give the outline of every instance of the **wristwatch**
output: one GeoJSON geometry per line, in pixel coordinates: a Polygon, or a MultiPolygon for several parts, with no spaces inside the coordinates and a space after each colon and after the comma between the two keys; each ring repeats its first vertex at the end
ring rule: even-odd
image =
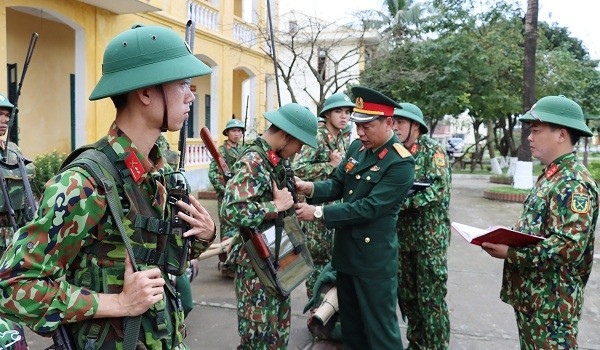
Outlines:
{"type": "Polygon", "coordinates": [[[314,216],[317,219],[321,219],[323,216],[323,206],[321,205],[322,206],[317,206],[315,207],[314,216]]]}

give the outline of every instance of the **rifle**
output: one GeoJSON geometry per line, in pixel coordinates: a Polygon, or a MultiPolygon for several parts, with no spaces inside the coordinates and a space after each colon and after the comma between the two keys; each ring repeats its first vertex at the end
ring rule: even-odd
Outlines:
{"type": "Polygon", "coordinates": [[[16,157],[20,175],[23,181],[23,185],[26,203],[25,218],[27,222],[32,220],[37,210],[37,207],[28,177],[27,176],[25,165],[31,163],[31,161],[25,158],[18,152],[14,150],[9,150],[14,153],[16,157]]]}
{"type": "MultiPolygon", "coordinates": [[[[248,237],[252,242],[260,258],[264,260],[265,262],[277,289],[282,291],[282,288],[277,278],[277,270],[273,261],[274,258],[263,237],[260,231],[254,228],[240,226],[239,228],[243,237],[248,237]]],[[[207,127],[202,127],[200,134],[201,138],[209,152],[215,161],[225,183],[232,177],[231,171],[214,143],[209,130],[207,127]]]]}
{"type": "Polygon", "coordinates": [[[245,144],[245,135],[247,126],[248,112],[249,98],[249,94],[247,97],[245,113],[244,122],[244,131],[242,135],[242,146],[246,145],[245,144]]]}
{"type": "MultiPolygon", "coordinates": [[[[186,145],[188,129],[188,122],[186,118],[180,131],[178,146],[178,150],[180,154],[178,173],[175,174],[175,186],[169,191],[168,202],[171,206],[171,234],[177,237],[183,237],[183,233],[190,228],[189,224],[178,217],[177,213],[183,210],[175,203],[179,200],[189,204],[189,197],[187,185],[185,178],[185,167],[186,145]]],[[[172,266],[166,264],[166,272],[179,276],[185,271],[189,253],[189,249],[191,242],[188,236],[183,239],[183,249],[182,254],[178,256],[178,262],[177,266],[172,266]]],[[[185,40],[189,47],[193,51],[194,40],[195,32],[195,23],[191,19],[186,22],[185,40]]]]}
{"type": "Polygon", "coordinates": [[[65,325],[60,325],[52,336],[54,344],[45,350],[72,350],[76,349],[71,345],[74,344],[71,333],[67,329],[65,325]]]}
{"type": "MultiPolygon", "coordinates": [[[[16,232],[18,229],[16,214],[12,205],[11,199],[10,198],[10,194],[7,182],[1,168],[0,171],[0,187],[3,195],[4,201],[4,205],[9,217],[10,222],[13,229],[16,232]]],[[[3,162],[2,166],[8,169],[13,170],[17,167],[16,166],[7,164],[3,162]]]]}
{"type": "MultiPolygon", "coordinates": [[[[11,114],[9,120],[9,128],[11,127],[16,117],[18,109],[18,101],[21,91],[23,82],[27,71],[30,64],[31,59],[39,34],[34,32],[31,37],[27,53],[24,62],[23,70],[21,76],[20,81],[17,87],[16,94],[12,103],[14,106],[12,110],[11,109],[11,114]]],[[[7,145],[8,143],[10,134],[7,129],[7,145]]],[[[5,157],[8,158],[8,154],[6,154],[5,157]]]]}

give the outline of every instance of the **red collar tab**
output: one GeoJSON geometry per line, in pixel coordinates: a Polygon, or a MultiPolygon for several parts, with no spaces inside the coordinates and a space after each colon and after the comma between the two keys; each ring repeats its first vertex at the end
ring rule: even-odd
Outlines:
{"type": "Polygon", "coordinates": [[[280,160],[279,156],[272,150],[269,150],[268,153],[269,158],[273,166],[277,166],[280,160]]]}
{"type": "Polygon", "coordinates": [[[125,161],[126,167],[130,170],[133,180],[137,183],[142,176],[145,172],[145,171],[142,165],[135,152],[131,152],[126,158],[125,161]]]}
{"type": "Polygon", "coordinates": [[[389,149],[385,148],[378,154],[378,157],[380,160],[384,158],[387,154],[389,149]]]}
{"type": "Polygon", "coordinates": [[[414,142],[410,149],[410,152],[413,156],[418,150],[418,145],[415,143],[414,142]]]}
{"type": "Polygon", "coordinates": [[[557,164],[553,164],[546,170],[545,175],[547,179],[553,176],[558,170],[558,166],[557,164]]]}

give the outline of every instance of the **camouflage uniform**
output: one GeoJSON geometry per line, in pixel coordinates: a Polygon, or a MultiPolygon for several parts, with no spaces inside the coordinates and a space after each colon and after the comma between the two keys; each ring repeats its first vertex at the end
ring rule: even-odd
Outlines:
{"type": "Polygon", "coordinates": [[[415,161],[415,181],[430,183],[430,187],[406,198],[401,208],[397,223],[397,229],[399,244],[399,261],[398,290],[399,304],[403,315],[408,318],[407,337],[411,348],[420,349],[448,349],[450,333],[448,308],[446,302],[448,269],[447,264],[447,253],[450,237],[449,205],[451,179],[447,156],[438,142],[426,135],[421,135],[410,149],[415,161]]]}
{"type": "MultiPolygon", "coordinates": [[[[7,186],[10,192],[11,204],[15,212],[16,216],[15,220],[18,227],[22,227],[26,222],[26,217],[25,212],[26,205],[24,189],[20,174],[18,169],[13,170],[0,167],[7,182],[7,186]]],[[[27,349],[27,344],[22,326],[9,320],[0,317],[0,348],[5,347],[8,349],[27,349]]],[[[0,212],[0,256],[2,256],[11,242],[15,232],[13,228],[8,214],[7,209],[4,205],[4,199],[0,194],[0,200],[2,203],[2,212],[0,212]]],[[[6,163],[12,165],[17,164],[16,153],[22,154],[20,148],[13,142],[6,143],[0,140],[0,158],[6,161],[6,163]]],[[[34,170],[33,162],[25,166],[28,176],[32,175],[34,170]]]]}
{"type": "MultiPolygon", "coordinates": [[[[99,190],[92,176],[84,169],[77,167],[62,172],[48,182],[35,219],[18,231],[10,249],[0,262],[0,288],[6,297],[0,300],[0,313],[16,319],[16,315],[33,330],[42,334],[52,333],[62,322],[68,322],[76,340],[76,348],[81,349],[91,341],[96,341],[96,347],[103,349],[117,349],[123,346],[123,319],[117,318],[103,319],[92,319],[98,309],[98,293],[120,293],[122,289],[126,249],[108,208],[105,194],[99,190]]],[[[117,155],[140,166],[133,169],[128,165],[140,194],[149,199],[148,204],[157,217],[165,219],[168,214],[166,199],[168,187],[166,178],[171,170],[164,160],[158,147],[153,147],[148,158],[143,157],[128,137],[113,122],[107,137],[108,142],[117,155]]],[[[184,315],[173,287],[167,282],[164,288],[164,298],[143,314],[140,336],[147,349],[189,349],[183,342],[185,334],[184,315]]],[[[160,254],[161,236],[156,233],[149,232],[150,228],[141,228],[136,220],[127,215],[122,219],[135,251],[156,252],[160,254]]],[[[197,257],[209,245],[193,239],[192,244],[192,258],[197,257]]],[[[137,264],[141,270],[157,267],[164,271],[164,265],[159,262],[151,263],[147,258],[137,264]]],[[[168,282],[167,273],[163,271],[162,276],[168,282]]],[[[131,202],[131,214],[135,205],[131,202]]]]}
{"type": "MultiPolygon", "coordinates": [[[[235,264],[236,271],[235,282],[238,316],[238,330],[241,340],[238,349],[286,349],[288,344],[291,310],[290,297],[284,299],[269,294],[252,267],[248,254],[241,244],[243,240],[238,233],[233,244],[232,251],[228,259],[235,264]]],[[[266,159],[251,148],[246,150],[232,168],[233,178],[228,181],[220,211],[221,216],[232,225],[255,228],[262,231],[275,224],[278,212],[273,200],[272,177],[276,177],[280,183],[285,183],[285,170],[281,161],[265,140],[260,137],[255,142],[271,159],[266,159]]]]}
{"type": "MultiPolygon", "coordinates": [[[[218,204],[218,208],[220,208],[222,203],[225,190],[225,187],[223,183],[223,178],[219,171],[215,160],[213,159],[210,164],[208,176],[211,183],[216,191],[218,204]]],[[[232,147],[226,140],[224,144],[218,147],[218,151],[223,157],[230,170],[232,168],[238,157],[241,147],[232,147]]],[[[237,233],[237,228],[227,223],[224,219],[222,215],[219,215],[221,240],[227,237],[232,237],[237,233]]]]}
{"type": "MultiPolygon", "coordinates": [[[[318,181],[327,179],[334,172],[335,168],[329,162],[329,153],[337,149],[343,157],[347,149],[347,145],[346,138],[340,133],[337,138],[333,136],[326,126],[318,128],[317,139],[318,148],[315,149],[308,146],[303,146],[300,153],[295,159],[293,164],[295,175],[306,181],[318,181]]],[[[331,259],[333,247],[333,235],[335,230],[327,228],[322,220],[317,220],[313,221],[302,221],[301,224],[307,235],[307,244],[314,264],[315,270],[306,280],[307,295],[309,299],[312,297],[313,288],[316,281],[323,268],[331,259]]],[[[338,201],[325,203],[326,204],[336,203],[338,201]]]]}
{"type": "Polygon", "coordinates": [[[515,308],[522,349],[577,349],[578,323],[582,308],[584,289],[592,269],[594,242],[594,232],[598,214],[598,187],[587,169],[579,162],[574,154],[569,153],[558,158],[548,165],[544,174],[540,175],[536,183],[524,203],[524,209],[514,228],[518,231],[547,238],[542,242],[534,246],[518,248],[509,248],[505,261],[501,299],[515,308]]]}
{"type": "MultiPolygon", "coordinates": [[[[16,223],[18,227],[24,226],[26,220],[24,211],[26,206],[25,195],[20,173],[18,169],[13,170],[1,168],[4,176],[7,181],[11,199],[11,203],[16,215],[16,223]]],[[[0,201],[2,204],[0,214],[0,255],[2,255],[11,241],[14,234],[13,228],[9,218],[7,210],[4,206],[4,199],[0,193],[0,201]]],[[[13,165],[17,164],[17,159],[14,150],[21,155],[21,151],[15,143],[9,142],[7,150],[5,142],[0,141],[0,159],[6,159],[6,164],[13,165]]],[[[26,165],[26,171],[29,177],[33,176],[34,168],[33,163],[26,165]]]]}

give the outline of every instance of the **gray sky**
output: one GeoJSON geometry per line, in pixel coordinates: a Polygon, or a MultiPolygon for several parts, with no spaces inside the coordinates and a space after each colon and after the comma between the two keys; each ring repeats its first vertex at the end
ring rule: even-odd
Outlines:
{"type": "MultiPolygon", "coordinates": [[[[556,22],[561,26],[569,28],[572,36],[581,40],[590,53],[591,57],[595,59],[600,59],[600,20],[598,16],[600,12],[600,1],[596,0],[539,0],[540,11],[538,20],[552,23],[556,22]]],[[[383,0],[280,0],[280,13],[296,10],[309,15],[331,21],[338,20],[358,11],[369,9],[383,10],[383,0]]],[[[521,0],[525,4],[527,0],[521,0]]]]}

